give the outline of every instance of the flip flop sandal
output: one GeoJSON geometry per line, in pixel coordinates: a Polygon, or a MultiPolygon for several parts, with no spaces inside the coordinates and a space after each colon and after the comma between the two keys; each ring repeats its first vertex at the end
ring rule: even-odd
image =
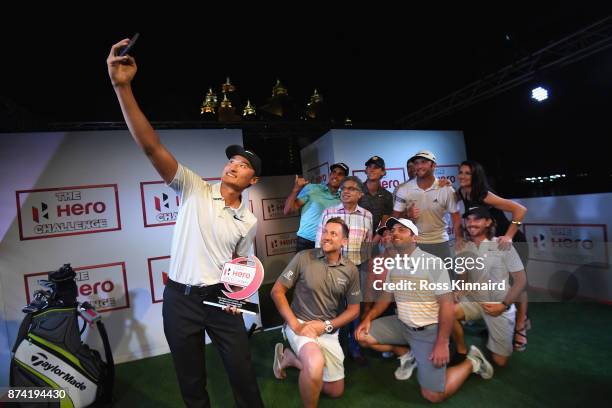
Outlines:
{"type": "Polygon", "coordinates": [[[524,326],[522,329],[518,329],[514,331],[515,337],[513,340],[513,346],[515,351],[522,352],[526,350],[527,344],[526,328],[524,326]],[[526,340],[524,341],[517,341],[516,339],[516,335],[522,337],[526,340]]]}
{"type": "Polygon", "coordinates": [[[284,356],[284,348],[282,343],[278,343],[275,345],[275,349],[273,365],[273,371],[274,375],[277,379],[281,380],[286,378],[286,374],[282,368],[281,370],[281,362],[284,356]]]}

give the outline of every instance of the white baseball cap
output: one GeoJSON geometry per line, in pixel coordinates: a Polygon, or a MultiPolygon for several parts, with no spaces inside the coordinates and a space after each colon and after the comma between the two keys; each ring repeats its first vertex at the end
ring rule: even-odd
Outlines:
{"type": "Polygon", "coordinates": [[[426,150],[422,150],[418,152],[409,160],[414,160],[418,158],[423,158],[431,161],[435,163],[436,163],[436,156],[430,151],[426,150]]]}
{"type": "Polygon", "coordinates": [[[415,236],[418,236],[418,229],[416,225],[410,220],[405,218],[397,218],[391,217],[387,219],[385,226],[389,229],[391,229],[394,225],[398,223],[408,228],[412,231],[415,236]]]}

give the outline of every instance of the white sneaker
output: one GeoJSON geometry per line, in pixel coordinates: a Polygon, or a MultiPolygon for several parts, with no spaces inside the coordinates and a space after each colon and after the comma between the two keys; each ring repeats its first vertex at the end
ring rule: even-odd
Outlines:
{"type": "Polygon", "coordinates": [[[484,379],[492,379],[494,372],[493,366],[487,360],[479,349],[473,345],[472,345],[466,357],[472,362],[473,368],[473,372],[479,375],[484,379]]]}
{"type": "Polygon", "coordinates": [[[416,362],[412,352],[408,352],[403,355],[397,358],[400,360],[400,366],[395,370],[394,375],[397,380],[408,380],[411,376],[413,371],[416,366],[416,362]]]}

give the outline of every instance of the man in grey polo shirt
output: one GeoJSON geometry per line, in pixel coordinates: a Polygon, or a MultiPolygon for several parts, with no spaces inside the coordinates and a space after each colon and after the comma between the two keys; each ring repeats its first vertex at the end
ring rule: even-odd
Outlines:
{"type": "Polygon", "coordinates": [[[257,182],[261,173],[261,161],[257,155],[237,145],[228,146],[225,153],[229,160],[222,170],[220,183],[212,185],[203,180],[201,176],[179,163],[161,142],[159,137],[140,109],[132,92],[131,83],[136,71],[136,62],[131,56],[117,57],[118,50],[129,42],[125,39],[113,46],[107,59],[108,72],[127,125],[134,140],[143,151],[166,184],[180,196],[180,206],[172,239],[169,278],[164,290],[162,311],[164,331],[172,356],[182,397],[187,407],[210,407],[210,400],[206,388],[206,376],[204,329],[220,353],[231,384],[237,407],[263,407],[251,359],[247,334],[242,317],[234,310],[225,310],[202,303],[205,295],[221,290],[220,279],[224,263],[231,261],[233,255],[248,256],[256,230],[256,218],[248,208],[248,201],[242,194],[244,190],[257,182]]]}
{"type": "Polygon", "coordinates": [[[499,366],[505,366],[512,353],[516,310],[513,304],[524,289],[526,282],[524,267],[514,246],[507,250],[500,250],[495,235],[495,222],[486,206],[474,206],[466,210],[464,216],[469,239],[457,256],[465,264],[467,259],[478,259],[479,263],[471,262],[466,274],[459,276],[471,283],[486,284],[490,283],[503,284],[502,288],[472,290],[465,292],[465,296],[460,298],[460,302],[455,305],[455,322],[453,330],[453,338],[457,346],[457,353],[466,355],[467,350],[460,320],[471,321],[483,319],[487,327],[488,335],[487,347],[491,352],[491,359],[499,366]],[[508,282],[512,276],[512,285],[508,282]]]}
{"type": "Polygon", "coordinates": [[[471,373],[478,373],[484,378],[491,378],[494,370],[477,348],[473,347],[465,360],[459,365],[446,369],[449,358],[449,337],[454,321],[454,310],[450,279],[441,259],[425,252],[416,247],[418,228],[408,219],[390,217],[385,225],[392,230],[393,242],[399,256],[387,260],[394,260],[395,265],[387,273],[386,282],[375,282],[375,289],[386,290],[365,317],[356,331],[356,337],[364,347],[370,347],[378,351],[392,351],[398,354],[404,353],[400,359],[401,364],[399,371],[411,371],[416,360],[417,376],[423,397],[432,402],[441,402],[456,392],[471,373]],[[394,297],[397,304],[397,315],[376,319],[387,307],[394,297]],[[407,350],[406,344],[410,347],[411,353],[407,350]]]}
{"type": "Polygon", "coordinates": [[[455,190],[446,182],[442,183],[435,177],[436,157],[431,151],[423,150],[414,155],[411,159],[415,162],[416,178],[400,186],[396,191],[393,217],[402,217],[406,210],[408,218],[415,222],[419,230],[418,245],[423,251],[433,254],[443,259],[449,258],[451,255],[447,230],[448,226],[445,217],[447,213],[451,214],[452,224],[460,223],[460,217],[456,205],[455,190]]]}
{"type": "Polygon", "coordinates": [[[281,342],[276,345],[273,366],[274,375],[279,379],[285,378],[285,367],[297,367],[300,371],[299,380],[301,397],[305,407],[317,407],[321,391],[332,398],[342,396],[344,389],[344,370],[343,365],[344,355],[338,339],[337,329],[347,324],[358,316],[361,297],[358,271],[354,264],[342,255],[341,248],[347,244],[348,234],[348,227],[341,218],[331,218],[326,223],[321,239],[321,248],[301,251],[291,261],[277,280],[271,292],[271,296],[279,312],[286,322],[284,331],[292,350],[284,349],[281,342]],[[287,300],[286,291],[295,287],[291,307],[287,300]],[[345,311],[338,313],[345,301],[349,304],[345,311]]]}

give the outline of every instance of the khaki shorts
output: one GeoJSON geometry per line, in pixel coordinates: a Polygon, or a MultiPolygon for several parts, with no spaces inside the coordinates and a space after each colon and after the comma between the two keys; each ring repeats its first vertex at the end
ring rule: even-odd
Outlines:
{"type": "Polygon", "coordinates": [[[344,354],[339,341],[338,335],[339,331],[331,334],[325,333],[314,339],[309,337],[296,335],[287,324],[283,328],[285,337],[286,337],[292,350],[298,355],[302,347],[306,344],[310,342],[317,344],[322,352],[324,358],[323,381],[328,382],[338,381],[345,377],[343,364],[344,354]]]}
{"type": "Polygon", "coordinates": [[[477,302],[470,301],[464,297],[459,304],[464,313],[466,321],[484,320],[488,331],[488,335],[487,348],[494,353],[504,357],[508,357],[512,354],[513,348],[513,340],[515,325],[515,318],[516,310],[514,305],[508,310],[496,317],[491,316],[485,313],[481,305],[477,302]]]}
{"type": "Polygon", "coordinates": [[[396,316],[385,316],[374,320],[371,325],[369,333],[379,344],[400,345],[409,345],[415,357],[417,368],[417,378],[418,382],[421,387],[434,392],[444,392],[445,388],[446,374],[446,364],[442,367],[435,367],[429,358],[433,350],[438,331],[438,324],[431,324],[418,331],[411,329],[396,316]]]}

